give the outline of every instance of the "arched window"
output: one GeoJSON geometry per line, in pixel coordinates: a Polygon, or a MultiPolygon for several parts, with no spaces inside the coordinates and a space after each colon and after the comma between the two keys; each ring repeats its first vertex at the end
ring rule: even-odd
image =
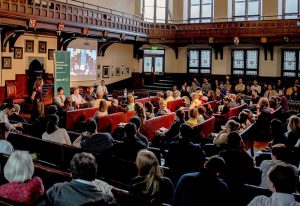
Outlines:
{"type": "Polygon", "coordinates": [[[142,13],[145,20],[146,21],[150,22],[165,23],[167,22],[168,12],[168,1],[170,0],[141,0],[142,2],[142,13]]]}
{"type": "Polygon", "coordinates": [[[286,19],[296,19],[298,17],[299,13],[299,8],[300,4],[299,2],[300,0],[284,0],[282,1],[283,5],[282,7],[283,11],[283,18],[286,19]]]}
{"type": "Polygon", "coordinates": [[[189,22],[193,23],[208,22],[212,22],[213,16],[213,0],[189,0],[188,3],[188,16],[189,22]]]}
{"type": "Polygon", "coordinates": [[[236,21],[249,21],[260,20],[261,14],[261,0],[232,0],[233,2],[233,10],[232,8],[233,14],[233,20],[236,21]]]}

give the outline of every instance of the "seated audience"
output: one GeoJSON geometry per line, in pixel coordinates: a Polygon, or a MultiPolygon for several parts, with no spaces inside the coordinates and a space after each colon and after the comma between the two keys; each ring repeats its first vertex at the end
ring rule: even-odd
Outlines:
{"type": "Polygon", "coordinates": [[[256,90],[258,94],[261,94],[262,89],[260,85],[259,85],[257,80],[255,80],[254,79],[253,84],[251,87],[252,92],[254,90],[256,90]]]}
{"type": "Polygon", "coordinates": [[[290,96],[289,95],[289,100],[299,101],[300,99],[300,94],[298,90],[300,89],[296,86],[293,86],[292,92],[290,96]]]}
{"type": "Polygon", "coordinates": [[[98,108],[99,108],[100,101],[103,99],[103,95],[102,91],[98,92],[96,94],[96,99],[91,101],[90,103],[91,105],[91,107],[98,108]]]}
{"type": "Polygon", "coordinates": [[[193,128],[186,124],[183,124],[180,128],[179,137],[178,135],[178,140],[173,141],[170,145],[168,150],[168,154],[166,160],[166,166],[171,167],[169,168],[184,172],[193,172],[198,170],[203,164],[205,160],[205,154],[199,144],[194,144],[190,141],[193,136],[193,128]]]}
{"type": "Polygon", "coordinates": [[[48,121],[47,127],[45,132],[43,133],[42,138],[44,140],[46,140],[56,142],[58,143],[71,145],[71,142],[69,136],[67,132],[64,128],[60,128],[58,127],[58,123],[59,119],[57,115],[53,114],[49,116],[48,121]]]}
{"type": "Polygon", "coordinates": [[[207,95],[208,99],[208,101],[215,101],[216,99],[215,100],[216,96],[215,98],[215,92],[212,90],[210,90],[207,95]]]}
{"type": "Polygon", "coordinates": [[[5,165],[4,170],[4,176],[9,183],[0,186],[0,196],[7,199],[20,203],[29,204],[33,204],[43,195],[44,191],[44,187],[42,181],[39,177],[32,177],[34,173],[34,167],[32,159],[30,155],[27,151],[19,151],[17,150],[11,154],[5,165]]]}
{"type": "Polygon", "coordinates": [[[251,125],[251,123],[248,118],[249,116],[249,114],[247,112],[243,110],[243,111],[240,112],[238,117],[241,128],[240,127],[241,131],[246,129],[247,128],[251,125]]]}
{"type": "Polygon", "coordinates": [[[258,91],[254,89],[252,91],[252,96],[250,102],[250,106],[254,106],[255,107],[258,103],[260,99],[260,96],[258,96],[258,91]]]}
{"type": "Polygon", "coordinates": [[[231,91],[232,86],[229,80],[226,80],[226,82],[224,86],[225,87],[227,91],[231,91]]]}
{"type": "Polygon", "coordinates": [[[243,84],[243,80],[244,79],[240,78],[238,79],[238,83],[235,87],[235,92],[238,93],[243,93],[245,90],[245,84],[243,84]]]}
{"type": "Polygon", "coordinates": [[[16,104],[14,104],[14,113],[13,111],[12,115],[8,116],[9,121],[19,122],[22,123],[26,123],[26,121],[23,117],[19,115],[19,113],[21,109],[20,105],[16,104]]]}
{"type": "Polygon", "coordinates": [[[98,133],[97,130],[97,125],[95,120],[91,118],[87,120],[86,125],[86,131],[91,135],[85,136],[86,135],[81,135],[73,142],[73,146],[80,147],[78,148],[83,148],[91,152],[99,152],[99,153],[107,151],[113,146],[113,139],[110,133],[98,133]],[[85,137],[84,139],[82,138],[85,137]]]}
{"type": "Polygon", "coordinates": [[[94,117],[94,118],[96,121],[101,117],[108,115],[108,105],[106,100],[105,99],[101,99],[99,106],[98,111],[95,112],[94,117]]]}
{"type": "Polygon", "coordinates": [[[160,102],[159,100],[159,109],[157,113],[156,112],[156,116],[160,116],[168,114],[172,113],[171,112],[167,107],[167,102],[165,100],[161,100],[160,102]]]}
{"type": "Polygon", "coordinates": [[[181,92],[179,90],[175,90],[177,91],[174,91],[174,100],[182,99],[181,98],[181,92]]]}
{"type": "Polygon", "coordinates": [[[284,95],[284,91],[283,90],[279,90],[278,93],[279,100],[279,104],[282,108],[283,111],[286,112],[288,111],[288,106],[289,108],[288,104],[287,99],[284,95]]]}
{"type": "Polygon", "coordinates": [[[221,113],[222,114],[226,114],[230,112],[230,108],[232,108],[231,101],[232,103],[232,99],[228,96],[225,96],[223,100],[223,105],[218,106],[222,108],[221,113]]]}
{"type": "Polygon", "coordinates": [[[246,85],[246,88],[244,92],[245,97],[248,97],[246,98],[250,97],[251,99],[252,93],[251,86],[250,85],[246,85]]]}
{"type": "Polygon", "coordinates": [[[288,141],[286,137],[285,136],[285,131],[284,127],[282,123],[279,119],[272,119],[271,124],[270,132],[272,140],[272,145],[281,144],[287,145],[288,141]]]}
{"type": "Polygon", "coordinates": [[[94,91],[94,86],[89,86],[91,87],[88,87],[85,96],[84,94],[84,99],[88,102],[90,102],[96,99],[96,93],[94,91]]]}
{"type": "Polygon", "coordinates": [[[155,139],[152,140],[152,146],[157,147],[163,148],[167,147],[170,143],[172,141],[178,136],[180,127],[185,123],[185,114],[184,110],[180,110],[180,109],[176,111],[175,121],[174,122],[170,127],[170,129],[162,128],[160,130],[156,131],[157,135],[156,134],[155,139]]]}
{"type": "Polygon", "coordinates": [[[14,150],[14,149],[11,143],[7,141],[7,137],[9,132],[7,126],[6,128],[6,124],[3,122],[1,122],[0,125],[0,153],[9,154],[11,154],[14,150]]]}
{"type": "Polygon", "coordinates": [[[203,92],[206,93],[208,93],[211,89],[211,85],[205,77],[203,81],[205,82],[201,85],[203,86],[201,87],[203,92]]]}
{"type": "Polygon", "coordinates": [[[65,95],[63,95],[64,89],[61,87],[60,87],[57,89],[57,93],[55,97],[54,98],[54,104],[56,104],[58,108],[60,108],[64,106],[65,99],[66,99],[65,95]]]}
{"type": "MultiPolygon", "coordinates": [[[[189,118],[186,122],[186,124],[192,127],[198,124],[198,119],[197,119],[199,115],[198,110],[197,108],[191,108],[193,109],[189,109],[189,118]]],[[[201,114],[203,121],[204,121],[203,117],[201,114]]]]}
{"type": "Polygon", "coordinates": [[[139,118],[141,123],[143,124],[146,120],[146,113],[142,103],[138,102],[134,104],[134,109],[136,113],[135,112],[135,116],[139,118]]]}
{"type": "Polygon", "coordinates": [[[72,179],[72,181],[68,182],[58,183],[54,185],[46,191],[46,196],[44,201],[46,205],[61,206],[77,206],[81,205],[86,202],[94,199],[101,198],[106,192],[94,183],[97,173],[98,166],[95,158],[92,154],[83,152],[75,154],[71,161],[70,167],[72,179]]]}
{"type": "Polygon", "coordinates": [[[248,154],[244,147],[244,144],[240,136],[237,132],[231,132],[228,136],[228,142],[227,146],[225,150],[221,151],[219,155],[224,159],[226,164],[224,172],[222,175],[228,186],[230,192],[240,194],[240,189],[244,183],[247,183],[249,179],[251,179],[254,166],[254,161],[252,157],[248,154]]]}
{"type": "Polygon", "coordinates": [[[147,120],[151,119],[155,117],[153,104],[150,102],[146,102],[145,105],[146,120],[147,120]]]}
{"type": "Polygon", "coordinates": [[[269,189],[273,192],[272,196],[270,197],[263,196],[263,195],[255,197],[248,205],[249,206],[299,206],[300,204],[296,202],[295,198],[293,195],[294,192],[296,192],[297,178],[292,168],[288,166],[284,166],[278,165],[271,168],[268,174],[269,189]]]}
{"type": "Polygon", "coordinates": [[[183,82],[185,83],[183,84],[180,91],[182,96],[186,96],[189,97],[190,95],[189,96],[190,92],[190,88],[187,84],[187,82],[183,82]]]}
{"type": "Polygon", "coordinates": [[[300,138],[300,118],[295,115],[293,115],[288,119],[287,132],[286,131],[285,135],[287,139],[287,143],[289,148],[293,148],[297,142],[300,138]]]}
{"type": "Polygon", "coordinates": [[[111,114],[121,112],[125,112],[129,111],[127,109],[120,106],[118,100],[116,99],[112,99],[111,104],[108,108],[108,114],[111,114]]]}
{"type": "Polygon", "coordinates": [[[159,93],[158,91],[156,96],[158,99],[158,101],[164,100],[164,94],[161,90],[159,93]]]}
{"type": "Polygon", "coordinates": [[[7,125],[6,126],[9,130],[13,130],[17,128],[18,127],[22,128],[22,123],[13,124],[12,125],[9,121],[8,117],[12,115],[15,109],[13,104],[11,103],[7,103],[4,107],[4,108],[0,113],[0,123],[3,122],[7,125]]]}
{"type": "Polygon", "coordinates": [[[199,99],[199,95],[196,93],[192,93],[191,96],[192,100],[190,104],[189,109],[196,108],[201,105],[201,101],[199,99]]]}
{"type": "Polygon", "coordinates": [[[160,205],[163,203],[171,203],[173,198],[174,188],[173,184],[172,184],[171,180],[163,176],[162,172],[157,159],[154,153],[146,150],[142,150],[138,152],[136,159],[136,165],[138,169],[138,176],[132,179],[130,183],[129,189],[130,193],[136,196],[136,200],[140,204],[136,203],[132,205],[144,205],[146,202],[146,205],[160,205]]]}
{"type": "Polygon", "coordinates": [[[222,180],[218,178],[219,174],[222,173],[225,167],[225,163],[223,159],[217,156],[211,156],[202,168],[197,172],[185,174],[181,177],[177,184],[175,191],[174,196],[173,206],[199,206],[197,205],[206,206],[212,206],[229,205],[228,191],[227,184],[222,180]]]}
{"type": "Polygon", "coordinates": [[[142,149],[146,149],[147,147],[147,145],[141,140],[137,137],[137,130],[136,125],[130,122],[125,125],[124,129],[126,137],[122,143],[116,145],[114,150],[117,157],[122,157],[122,159],[130,160],[134,160],[135,159],[138,152],[142,149]]]}
{"type": "Polygon", "coordinates": [[[193,93],[197,91],[200,87],[198,85],[198,81],[197,80],[195,81],[196,80],[192,81],[192,84],[190,88],[190,93],[193,93]]]}
{"type": "Polygon", "coordinates": [[[130,94],[130,95],[127,96],[127,101],[128,105],[126,107],[127,110],[134,110],[135,101],[134,96],[130,94]]]}
{"type": "MultiPolygon", "coordinates": [[[[197,119],[198,121],[199,119],[199,123],[198,124],[208,119],[211,118],[211,113],[207,111],[206,107],[202,105],[198,107],[198,111],[199,115],[197,119]],[[203,117],[203,121],[202,120],[203,117]]],[[[207,106],[210,106],[208,103],[207,106]]]]}
{"type": "MultiPolygon", "coordinates": [[[[133,123],[136,127],[136,137],[140,140],[147,146],[148,146],[149,142],[148,143],[148,138],[139,132],[140,127],[142,122],[141,122],[140,118],[139,118],[135,116],[136,117],[131,118],[129,122],[133,123]]],[[[126,139],[126,136],[123,138],[126,139]]]]}
{"type": "Polygon", "coordinates": [[[165,100],[166,102],[173,101],[174,100],[173,93],[173,92],[168,90],[167,93],[166,91],[167,96],[165,100]]]}
{"type": "Polygon", "coordinates": [[[268,84],[267,89],[264,94],[264,98],[265,97],[269,99],[272,97],[277,96],[277,94],[276,90],[274,90],[272,85],[270,84],[268,84]]]}
{"type": "Polygon", "coordinates": [[[72,102],[75,102],[76,103],[76,107],[79,108],[85,103],[86,103],[86,99],[85,101],[83,98],[79,93],[79,88],[77,87],[78,88],[74,88],[74,91],[72,95],[71,94],[71,98],[72,102]]]}
{"type": "Polygon", "coordinates": [[[213,143],[219,146],[224,144],[228,144],[228,135],[232,132],[239,131],[240,127],[240,124],[234,120],[228,120],[224,127],[224,129],[220,132],[218,134],[213,140],[213,143]]]}
{"type": "Polygon", "coordinates": [[[72,99],[70,97],[66,97],[65,102],[64,100],[64,105],[61,110],[64,112],[70,111],[74,111],[75,109],[72,105],[72,99]]]}
{"type": "Polygon", "coordinates": [[[294,166],[289,164],[290,162],[291,155],[289,149],[283,144],[275,144],[277,145],[273,145],[272,148],[271,160],[265,160],[261,163],[259,168],[260,168],[262,174],[261,175],[261,180],[260,187],[268,187],[267,183],[268,173],[271,167],[276,166],[274,165],[291,166],[294,170],[296,175],[298,173],[297,171],[297,167],[294,166]]]}

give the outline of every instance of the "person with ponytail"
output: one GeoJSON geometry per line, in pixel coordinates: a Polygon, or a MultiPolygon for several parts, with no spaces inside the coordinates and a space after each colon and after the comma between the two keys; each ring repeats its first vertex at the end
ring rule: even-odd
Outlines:
{"type": "Polygon", "coordinates": [[[53,114],[48,117],[48,121],[46,130],[43,134],[41,139],[46,140],[56,142],[58,143],[71,145],[71,142],[68,134],[66,130],[57,126],[58,125],[59,117],[55,114],[53,114]]]}
{"type": "Polygon", "coordinates": [[[172,184],[171,180],[163,176],[161,168],[159,166],[158,160],[153,152],[146,150],[140,150],[137,155],[136,161],[136,165],[138,169],[138,176],[131,180],[129,192],[135,196],[135,200],[139,202],[147,203],[147,205],[161,205],[161,203],[171,203],[173,198],[174,188],[173,184],[172,184]]]}

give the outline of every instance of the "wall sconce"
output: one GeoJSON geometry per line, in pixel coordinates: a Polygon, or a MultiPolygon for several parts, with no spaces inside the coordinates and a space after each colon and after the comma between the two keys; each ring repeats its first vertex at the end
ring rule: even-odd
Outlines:
{"type": "Polygon", "coordinates": [[[36,27],[37,22],[36,19],[30,19],[28,25],[30,29],[35,29],[36,27]]]}
{"type": "Polygon", "coordinates": [[[87,36],[88,34],[88,28],[83,28],[82,30],[82,34],[83,36],[87,36]]]}

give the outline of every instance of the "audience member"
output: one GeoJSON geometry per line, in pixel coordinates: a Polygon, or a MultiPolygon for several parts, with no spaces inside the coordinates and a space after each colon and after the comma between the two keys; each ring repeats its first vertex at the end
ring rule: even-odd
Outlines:
{"type": "Polygon", "coordinates": [[[73,89],[75,90],[74,91],[72,95],[71,94],[71,98],[72,102],[75,102],[76,103],[76,107],[79,108],[84,104],[86,103],[86,99],[85,101],[83,98],[79,93],[79,88],[77,87],[73,89]]]}
{"type": "Polygon", "coordinates": [[[106,193],[94,184],[98,168],[95,157],[91,153],[84,153],[79,153],[75,154],[71,161],[70,167],[71,171],[72,181],[68,182],[58,183],[54,185],[49,189],[47,190],[46,195],[44,202],[48,204],[45,205],[66,206],[78,206],[86,202],[95,199],[100,198],[106,193]]]}
{"type": "Polygon", "coordinates": [[[90,135],[86,137],[88,138],[82,139],[83,135],[80,135],[73,143],[74,146],[81,148],[83,148],[91,152],[96,152],[100,153],[108,151],[113,145],[113,139],[110,133],[98,133],[97,130],[97,125],[95,120],[91,118],[87,120],[86,125],[86,129],[89,134],[90,132],[90,135]]]}
{"type": "Polygon", "coordinates": [[[175,90],[177,91],[174,91],[174,100],[182,99],[181,98],[181,92],[179,90],[175,90]]]}
{"type": "Polygon", "coordinates": [[[235,92],[238,93],[243,93],[245,90],[245,84],[243,84],[243,80],[244,79],[240,78],[238,79],[238,83],[235,87],[235,92]]]}
{"type": "Polygon", "coordinates": [[[103,94],[104,97],[108,95],[108,91],[106,86],[105,85],[105,80],[101,80],[101,84],[99,85],[98,85],[97,89],[97,93],[101,92],[99,93],[103,94]]]}
{"type": "Polygon", "coordinates": [[[128,103],[126,107],[127,110],[134,110],[135,100],[133,95],[129,94],[127,97],[127,103],[128,103]]]}
{"type": "Polygon", "coordinates": [[[293,115],[288,119],[287,132],[285,134],[286,139],[287,137],[287,142],[288,146],[290,149],[294,147],[297,142],[300,138],[300,118],[295,115],[293,115]]]}
{"type": "Polygon", "coordinates": [[[294,166],[289,164],[290,162],[291,154],[289,149],[283,144],[276,144],[272,146],[272,149],[271,160],[263,160],[259,167],[262,173],[261,176],[261,181],[260,186],[263,187],[268,187],[267,184],[268,172],[270,169],[272,167],[276,165],[291,166],[294,170],[296,175],[298,173],[297,170],[298,169],[294,166]]]}
{"type": "Polygon", "coordinates": [[[13,104],[9,103],[8,103],[4,106],[4,110],[0,112],[0,122],[1,122],[5,123],[7,128],[10,130],[16,129],[18,127],[22,128],[22,123],[11,124],[9,121],[8,117],[12,115],[15,109],[13,104]]]}
{"type": "Polygon", "coordinates": [[[142,103],[138,102],[134,104],[134,106],[135,116],[139,118],[141,123],[143,124],[146,120],[146,113],[142,103]]]}
{"type": "Polygon", "coordinates": [[[21,109],[20,105],[16,104],[14,104],[14,110],[12,114],[13,115],[8,116],[9,121],[19,122],[22,123],[26,123],[26,121],[23,117],[19,115],[19,113],[21,109]]]}
{"type": "Polygon", "coordinates": [[[129,111],[127,109],[120,106],[118,100],[116,99],[112,99],[111,104],[108,108],[108,114],[111,114],[121,112],[125,112],[129,111]]]}
{"type": "Polygon", "coordinates": [[[168,90],[167,93],[166,91],[167,96],[165,100],[166,102],[173,101],[174,100],[173,93],[173,92],[168,90]]]}
{"type": "Polygon", "coordinates": [[[268,174],[269,189],[273,192],[272,196],[270,197],[263,196],[263,195],[255,197],[248,205],[249,206],[282,206],[284,205],[289,206],[287,205],[294,206],[299,206],[300,204],[295,201],[295,198],[292,193],[296,192],[297,177],[294,172],[294,171],[291,167],[287,166],[287,167],[279,165],[278,165],[271,168],[268,174]]]}
{"type": "Polygon", "coordinates": [[[153,104],[150,102],[146,102],[145,105],[146,120],[147,120],[151,119],[155,117],[153,104]]]}
{"type": "Polygon", "coordinates": [[[191,108],[193,109],[189,109],[189,118],[186,122],[186,124],[192,127],[198,124],[198,120],[197,119],[199,115],[198,110],[197,108],[191,108]]]}
{"type": "Polygon", "coordinates": [[[198,172],[185,174],[181,177],[177,184],[175,191],[174,196],[173,206],[199,206],[197,205],[206,206],[210,206],[229,205],[229,197],[227,185],[225,182],[218,178],[219,174],[222,173],[225,167],[225,163],[223,159],[217,156],[212,156],[205,164],[203,169],[203,165],[198,172]]]}
{"type": "Polygon", "coordinates": [[[131,193],[141,200],[146,200],[141,202],[137,200],[138,204],[136,203],[132,205],[144,205],[146,201],[146,205],[160,205],[163,203],[171,203],[173,198],[174,188],[173,184],[172,184],[171,180],[163,176],[159,163],[156,157],[152,151],[142,150],[138,152],[136,159],[136,165],[138,169],[138,176],[132,179],[130,183],[129,189],[130,193],[131,193]]]}
{"type": "Polygon", "coordinates": [[[202,91],[206,93],[209,93],[207,92],[211,90],[211,85],[205,77],[204,79],[204,83],[202,85],[202,91]]]}
{"type": "Polygon", "coordinates": [[[272,119],[271,121],[270,134],[271,132],[272,141],[272,145],[281,144],[287,145],[288,141],[286,137],[285,136],[285,131],[284,127],[282,123],[279,119],[272,119]]]}
{"type": "Polygon", "coordinates": [[[56,142],[58,143],[71,145],[71,142],[69,136],[67,132],[64,128],[60,128],[58,127],[58,123],[59,119],[57,115],[53,114],[49,116],[48,121],[47,128],[45,132],[43,133],[42,138],[44,140],[46,140],[56,142]]]}
{"type": "Polygon", "coordinates": [[[98,108],[99,108],[100,101],[103,99],[103,95],[102,91],[98,92],[96,94],[96,99],[91,101],[90,103],[91,105],[91,107],[98,108]]]}
{"type": "Polygon", "coordinates": [[[224,127],[224,129],[220,132],[218,134],[213,140],[213,143],[219,146],[223,145],[224,144],[228,144],[228,137],[231,132],[239,131],[240,127],[240,124],[237,122],[233,120],[228,120],[224,127]]]}
{"type": "Polygon", "coordinates": [[[159,100],[159,109],[157,113],[156,112],[156,116],[160,116],[168,114],[172,113],[171,112],[167,107],[167,102],[165,100],[161,100],[160,102],[159,100]]]}
{"type": "Polygon", "coordinates": [[[166,160],[166,165],[173,169],[184,172],[194,172],[198,170],[203,164],[205,160],[205,154],[201,147],[197,144],[192,144],[191,139],[193,136],[193,128],[187,125],[188,124],[184,124],[180,127],[179,131],[180,129],[178,140],[173,141],[170,145],[168,150],[168,154],[166,160]]]}
{"type": "Polygon", "coordinates": [[[265,97],[269,99],[272,97],[277,96],[277,94],[276,90],[274,90],[272,85],[270,84],[268,84],[267,89],[264,94],[264,98],[265,97]]]}
{"type": "Polygon", "coordinates": [[[258,94],[261,94],[262,89],[260,85],[259,85],[257,80],[255,80],[254,79],[253,84],[251,87],[252,92],[254,90],[256,90],[258,94]]]}
{"type": "MultiPolygon", "coordinates": [[[[131,118],[129,122],[133,123],[136,127],[136,137],[140,140],[147,146],[148,146],[149,142],[148,143],[148,138],[139,132],[139,130],[141,125],[141,121],[139,117],[133,116],[135,117],[131,118]]],[[[125,139],[127,138],[125,137],[124,137],[125,139]]]]}
{"type": "Polygon", "coordinates": [[[95,112],[94,117],[94,118],[97,122],[99,118],[104,116],[108,115],[108,104],[106,100],[105,99],[101,99],[101,102],[100,100],[98,111],[95,112]]]}
{"type": "Polygon", "coordinates": [[[0,125],[0,153],[9,154],[11,154],[14,150],[14,149],[11,143],[7,141],[7,136],[9,132],[7,126],[6,128],[6,124],[3,122],[1,122],[0,125]]]}
{"type": "Polygon", "coordinates": [[[201,101],[199,99],[199,94],[197,93],[192,93],[191,96],[192,102],[190,104],[189,109],[196,108],[201,105],[201,101]]]}
{"type": "Polygon", "coordinates": [[[9,183],[0,186],[0,196],[7,199],[20,203],[29,204],[33,204],[42,196],[44,192],[44,188],[42,180],[38,177],[32,177],[34,173],[34,167],[32,159],[30,155],[27,151],[19,151],[17,150],[11,154],[4,168],[4,176],[9,183]]]}

